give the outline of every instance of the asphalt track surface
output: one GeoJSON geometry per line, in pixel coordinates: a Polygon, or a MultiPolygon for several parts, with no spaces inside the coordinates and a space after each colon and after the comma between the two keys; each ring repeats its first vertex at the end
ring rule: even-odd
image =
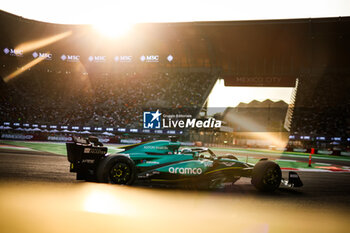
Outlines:
{"type": "MultiPolygon", "coordinates": [[[[350,173],[324,172],[297,172],[305,185],[303,187],[294,189],[288,188],[281,188],[272,194],[262,194],[255,190],[248,178],[242,178],[233,185],[215,192],[217,195],[245,197],[260,199],[266,199],[284,202],[289,202],[302,206],[307,205],[322,206],[326,205],[339,207],[341,208],[350,209],[350,173]]],[[[5,183],[10,181],[18,183],[39,182],[60,183],[80,183],[83,181],[75,181],[75,173],[69,173],[69,163],[65,156],[57,155],[48,153],[33,151],[22,151],[6,149],[0,149],[0,182],[5,183]]],[[[288,173],[283,171],[283,175],[286,179],[288,173]]],[[[149,187],[144,188],[149,189],[149,187]]]]}
{"type": "MultiPolygon", "coordinates": [[[[255,151],[250,152],[238,151],[226,150],[226,152],[224,148],[219,151],[216,151],[215,149],[215,153],[220,154],[232,154],[245,157],[246,156],[250,158],[267,158],[272,160],[278,158],[278,159],[293,160],[300,162],[307,162],[309,161],[309,157],[307,156],[288,154],[271,153],[267,152],[266,153],[262,152],[253,152],[255,151]]],[[[313,157],[312,155],[312,163],[326,163],[334,165],[345,166],[349,166],[350,168],[350,160],[341,160],[344,159],[340,156],[334,156],[335,159],[328,159],[327,157],[323,157],[318,155],[314,155],[313,157]]]]}

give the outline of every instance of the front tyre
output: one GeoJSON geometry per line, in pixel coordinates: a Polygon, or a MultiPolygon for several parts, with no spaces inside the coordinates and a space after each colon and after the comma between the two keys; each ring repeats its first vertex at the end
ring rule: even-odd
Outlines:
{"type": "Polygon", "coordinates": [[[278,164],[272,161],[266,160],[262,160],[257,163],[254,167],[252,173],[252,178],[251,182],[255,187],[257,190],[265,192],[272,192],[276,190],[280,185],[282,176],[281,170],[278,164]]]}
{"type": "Polygon", "coordinates": [[[131,185],[134,183],[136,176],[136,168],[134,162],[129,158],[125,156],[119,155],[112,155],[103,159],[99,164],[97,168],[97,181],[103,183],[108,183],[126,185],[131,185]]]}

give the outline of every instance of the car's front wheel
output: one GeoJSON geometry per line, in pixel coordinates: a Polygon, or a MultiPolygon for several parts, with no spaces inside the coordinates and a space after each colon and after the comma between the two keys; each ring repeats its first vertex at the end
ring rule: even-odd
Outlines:
{"type": "Polygon", "coordinates": [[[272,192],[276,190],[280,185],[282,176],[282,173],[280,168],[278,164],[272,161],[268,160],[260,160],[254,167],[252,173],[252,179],[251,181],[257,190],[267,192],[272,192]]]}

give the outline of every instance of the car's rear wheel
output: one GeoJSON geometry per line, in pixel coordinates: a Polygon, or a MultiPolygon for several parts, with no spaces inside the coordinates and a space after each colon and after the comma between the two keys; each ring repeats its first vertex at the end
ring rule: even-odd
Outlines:
{"type": "Polygon", "coordinates": [[[266,160],[262,160],[257,163],[254,167],[252,173],[252,179],[251,181],[255,188],[259,190],[259,191],[268,192],[272,192],[276,190],[280,185],[282,176],[281,170],[278,164],[272,161],[266,160]]]}
{"type": "Polygon", "coordinates": [[[86,171],[78,171],[76,175],[76,179],[79,180],[84,180],[88,182],[96,182],[96,176],[90,174],[88,170],[84,170],[86,171]]]}
{"type": "Polygon", "coordinates": [[[136,168],[133,161],[129,158],[124,156],[118,155],[114,155],[106,157],[102,160],[98,166],[97,171],[97,178],[98,182],[107,183],[130,185],[134,183],[136,176],[136,168]]]}

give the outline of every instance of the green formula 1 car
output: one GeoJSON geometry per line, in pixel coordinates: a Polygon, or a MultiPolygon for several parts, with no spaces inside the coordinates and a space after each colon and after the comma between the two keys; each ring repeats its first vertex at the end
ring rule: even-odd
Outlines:
{"type": "Polygon", "coordinates": [[[71,164],[70,171],[77,173],[77,179],[97,182],[129,185],[136,184],[144,184],[189,187],[199,189],[213,189],[236,182],[241,177],[247,177],[251,178],[251,182],[259,191],[275,191],[281,184],[290,187],[299,187],[303,185],[298,175],[294,172],[289,172],[289,180],[284,180],[279,165],[272,161],[265,159],[260,160],[256,165],[239,161],[234,155],[230,154],[219,156],[214,153],[208,148],[185,148],[180,150],[181,143],[175,139],[154,141],[121,147],[122,151],[116,154],[107,154],[107,148],[94,137],[89,137],[88,139],[74,138],[74,142],[65,144],[67,145],[68,159],[71,164]]]}

